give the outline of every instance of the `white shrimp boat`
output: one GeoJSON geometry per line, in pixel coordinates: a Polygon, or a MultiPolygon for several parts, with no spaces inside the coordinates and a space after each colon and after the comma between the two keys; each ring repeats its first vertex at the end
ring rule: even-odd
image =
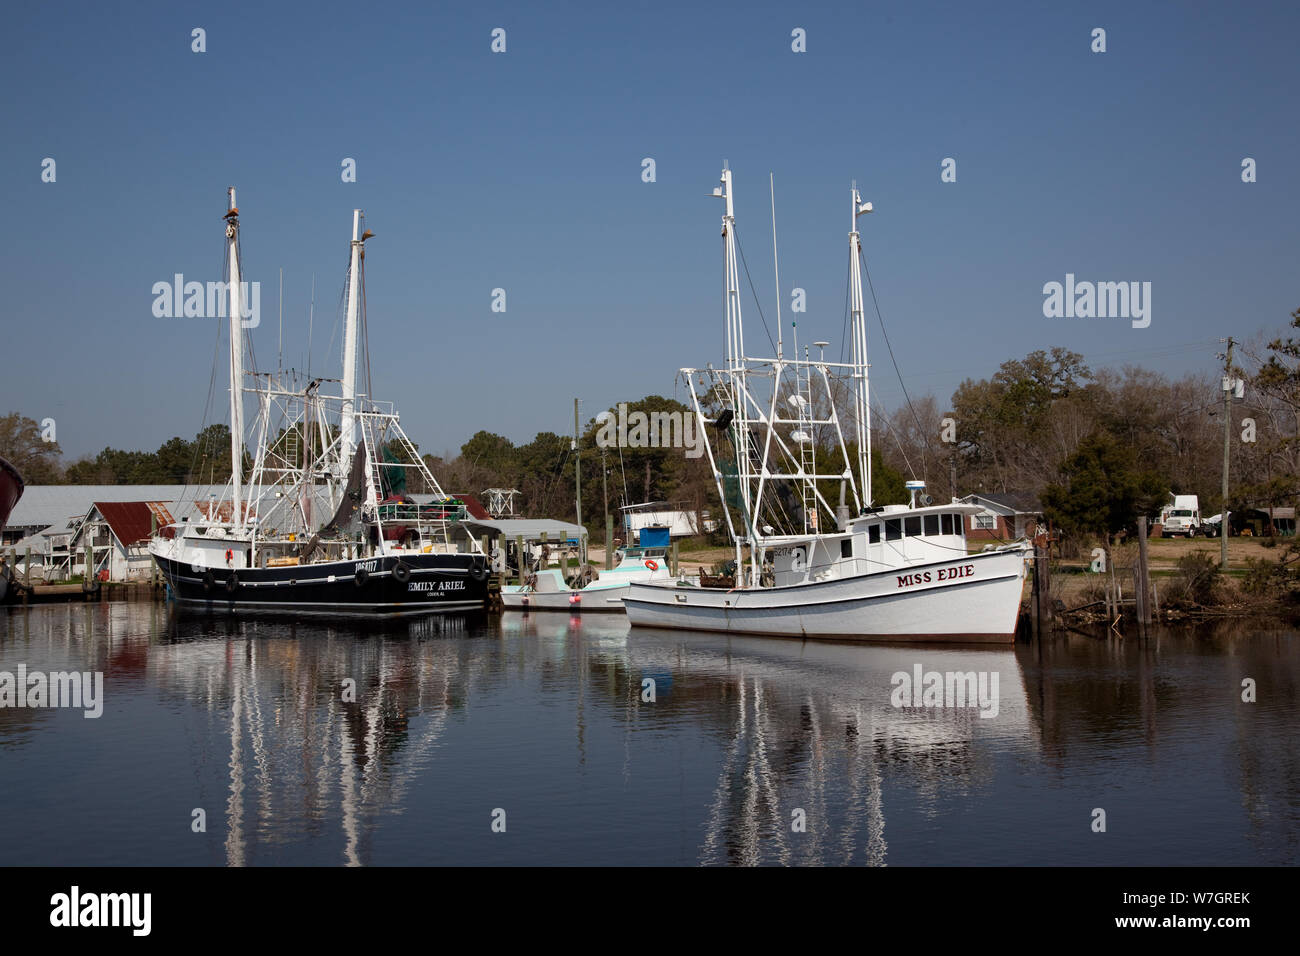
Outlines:
{"type": "Polygon", "coordinates": [[[735,587],[697,587],[682,583],[633,583],[623,602],[632,625],[741,634],[831,639],[997,643],[1014,640],[1030,544],[1021,541],[968,554],[964,526],[980,507],[960,503],[932,504],[923,481],[909,481],[910,504],[875,506],[872,497],[869,393],[858,218],[873,208],[851,189],[850,284],[852,318],[849,362],[827,362],[824,342],[819,356],[785,357],[779,332],[775,358],[751,358],[745,350],[736,254],[732,172],[725,168],[715,194],[726,203],[722,226],[725,264],[727,361],[724,368],[683,369],[701,432],[709,436],[708,456],[736,554],[735,587]],[[852,413],[842,419],[836,407],[837,394],[851,395],[852,413]],[[836,448],[831,456],[817,446],[819,437],[836,448]],[[837,487],[838,507],[827,501],[837,487]]]}
{"type": "Polygon", "coordinates": [[[545,568],[535,571],[523,585],[508,585],[502,589],[501,600],[504,609],[522,611],[611,612],[620,613],[624,611],[623,600],[628,594],[632,583],[668,582],[672,580],[668,565],[668,549],[664,547],[631,547],[621,550],[619,565],[609,570],[602,571],[597,579],[580,588],[571,587],[558,569],[545,568]]]}

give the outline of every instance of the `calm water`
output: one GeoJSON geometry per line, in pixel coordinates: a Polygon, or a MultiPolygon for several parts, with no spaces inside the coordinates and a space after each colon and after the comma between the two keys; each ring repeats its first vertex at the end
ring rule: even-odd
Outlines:
{"type": "Polygon", "coordinates": [[[1158,634],[1146,643],[1073,637],[992,650],[849,646],[633,630],[619,617],[530,616],[429,618],[395,625],[319,624],[194,616],[149,603],[51,605],[0,615],[0,671],[103,671],[105,704],[99,720],[70,709],[0,709],[0,864],[326,865],[413,864],[1293,864],[1300,861],[1300,634],[1256,625],[1158,634]],[[895,709],[891,676],[925,670],[997,673],[998,713],[987,719],[971,709],[895,709]],[[1239,700],[1244,677],[1257,681],[1257,703],[1239,700]],[[1106,833],[1091,832],[1093,808],[1106,810],[1106,833]],[[191,832],[195,808],[206,813],[206,833],[191,832]],[[642,701],[645,679],[654,680],[655,701],[642,701]],[[504,810],[505,833],[492,832],[497,810],[504,810]],[[355,702],[343,701],[346,680],[355,681],[355,702]],[[799,809],[807,831],[791,832],[799,809]]]}

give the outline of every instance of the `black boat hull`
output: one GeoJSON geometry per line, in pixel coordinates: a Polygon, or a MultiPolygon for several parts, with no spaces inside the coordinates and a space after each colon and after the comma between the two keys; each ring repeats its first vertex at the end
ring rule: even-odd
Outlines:
{"type": "Polygon", "coordinates": [[[200,568],[156,555],[155,560],[170,587],[173,597],[185,604],[215,611],[277,611],[303,615],[388,617],[484,607],[490,575],[485,556],[478,554],[414,554],[326,562],[295,566],[239,569],[200,568]]]}

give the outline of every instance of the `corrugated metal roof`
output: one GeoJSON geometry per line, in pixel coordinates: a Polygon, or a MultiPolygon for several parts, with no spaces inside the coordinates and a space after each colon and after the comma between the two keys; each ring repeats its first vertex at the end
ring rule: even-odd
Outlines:
{"type": "MultiPolygon", "coordinates": [[[[88,513],[95,503],[130,502],[149,502],[164,503],[175,520],[201,518],[209,506],[209,501],[225,502],[225,507],[217,510],[228,513],[230,509],[226,485],[85,485],[29,486],[13,512],[8,523],[9,528],[45,529],[50,527],[65,528],[88,513]]],[[[317,518],[321,518],[327,505],[327,492],[323,485],[316,488],[317,518]]],[[[248,501],[252,493],[252,487],[246,487],[243,500],[248,501]]],[[[268,497],[262,510],[269,511],[272,500],[268,497]]]]}
{"type": "Polygon", "coordinates": [[[521,536],[529,540],[538,540],[543,532],[547,534],[549,540],[556,541],[586,536],[586,530],[579,525],[553,519],[466,519],[462,524],[474,528],[506,535],[509,539],[521,536]]]}
{"type": "Polygon", "coordinates": [[[151,501],[97,502],[93,504],[102,516],[120,543],[128,546],[148,540],[153,532],[155,518],[157,528],[165,527],[174,521],[164,502],[151,501]]]}
{"type": "Polygon", "coordinates": [[[206,499],[209,493],[221,496],[225,486],[215,485],[190,486],[180,485],[29,485],[10,517],[9,523],[11,527],[45,528],[66,523],[69,518],[84,516],[95,502],[148,501],[175,502],[184,497],[206,499]]]}

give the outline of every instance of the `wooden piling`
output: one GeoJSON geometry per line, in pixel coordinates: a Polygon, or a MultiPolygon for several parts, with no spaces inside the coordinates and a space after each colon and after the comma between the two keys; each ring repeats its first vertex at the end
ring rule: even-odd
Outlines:
{"type": "Polygon", "coordinates": [[[1120,602],[1121,596],[1112,553],[1108,540],[1107,555],[1107,561],[1109,573],[1112,605],[1108,624],[1113,623],[1120,613],[1120,602]]]}
{"type": "Polygon", "coordinates": [[[498,585],[498,589],[504,589],[506,578],[506,561],[507,541],[503,534],[496,535],[498,555],[500,563],[497,571],[498,585]]]}
{"type": "MultiPolygon", "coordinates": [[[[159,585],[158,577],[159,573],[157,562],[151,559],[150,580],[151,588],[156,591],[159,585]]],[[[157,535],[158,525],[158,521],[157,514],[151,510],[150,519],[150,541],[157,535]]]]}
{"type": "Polygon", "coordinates": [[[1037,606],[1036,616],[1039,622],[1038,626],[1040,635],[1045,636],[1050,633],[1052,622],[1052,612],[1050,598],[1050,581],[1049,552],[1046,546],[1036,546],[1035,551],[1035,574],[1037,606]]]}
{"type": "Polygon", "coordinates": [[[1040,637],[1040,610],[1041,604],[1039,597],[1041,582],[1038,566],[1037,547],[1035,547],[1035,556],[1031,588],[1030,607],[1031,636],[1036,642],[1040,637]]]}
{"type": "Polygon", "coordinates": [[[1146,516],[1138,516],[1138,542],[1139,546],[1138,561],[1135,571],[1135,589],[1137,614],[1140,627],[1144,629],[1151,624],[1150,603],[1150,584],[1148,555],[1147,522],[1146,516]]]}

